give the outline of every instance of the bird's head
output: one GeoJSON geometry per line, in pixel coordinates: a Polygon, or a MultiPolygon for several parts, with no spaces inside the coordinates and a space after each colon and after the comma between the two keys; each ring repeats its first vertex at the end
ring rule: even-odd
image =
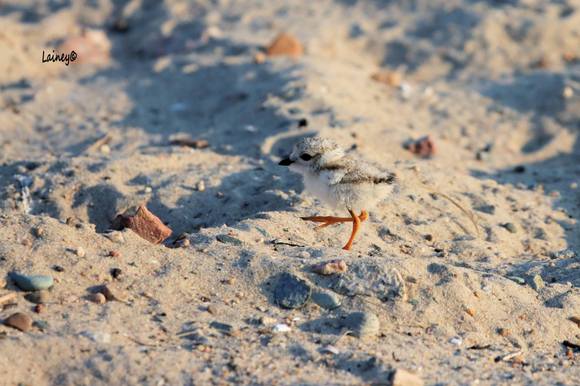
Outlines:
{"type": "Polygon", "coordinates": [[[310,169],[323,166],[344,157],[344,151],[332,140],[319,137],[308,137],[296,143],[291,154],[279,162],[279,165],[287,166],[294,171],[303,173],[310,169]]]}

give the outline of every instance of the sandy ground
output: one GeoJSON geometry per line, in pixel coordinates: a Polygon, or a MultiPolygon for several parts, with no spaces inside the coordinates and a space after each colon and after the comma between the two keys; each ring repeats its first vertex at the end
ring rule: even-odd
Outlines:
{"type": "Polygon", "coordinates": [[[0,305],[0,321],[19,311],[33,318],[33,327],[25,333],[0,323],[0,385],[387,384],[395,369],[405,369],[432,385],[520,384],[573,385],[580,379],[580,323],[580,248],[580,60],[580,5],[575,1],[355,1],[25,1],[0,1],[0,296],[14,297],[0,305]],[[276,164],[298,138],[315,133],[334,139],[351,152],[399,173],[401,191],[372,212],[351,252],[340,250],[351,229],[343,225],[316,231],[299,216],[335,214],[303,190],[301,179],[276,164]],[[129,229],[108,233],[116,214],[141,201],[174,231],[163,245],[151,244],[129,229]],[[329,311],[311,301],[292,311],[278,306],[274,293],[285,271],[298,276],[314,291],[324,291],[342,305],[329,311]],[[12,271],[53,276],[55,283],[39,308],[7,276],[12,271]],[[295,36],[305,47],[299,58],[272,57],[259,64],[254,59],[283,30],[295,36]],[[361,338],[345,332],[344,317],[354,311],[374,312],[380,319],[379,332],[361,338]],[[433,157],[422,160],[403,147],[403,142],[430,134],[437,151],[433,157]],[[481,233],[477,235],[469,219],[448,201],[430,193],[420,181],[448,195],[476,214],[481,233]],[[325,276],[312,272],[311,265],[340,258],[349,266],[345,273],[325,276]],[[91,302],[88,296],[103,284],[114,285],[123,301],[91,302]],[[42,53],[77,51],[75,63],[42,62],[42,53]],[[170,145],[172,139],[207,139],[210,147],[202,149],[170,145]],[[391,73],[389,85],[371,79],[379,70],[391,73]]]}

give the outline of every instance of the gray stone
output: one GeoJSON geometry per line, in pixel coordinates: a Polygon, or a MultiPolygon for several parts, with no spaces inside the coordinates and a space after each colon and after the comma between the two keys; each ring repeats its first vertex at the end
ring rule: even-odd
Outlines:
{"type": "Polygon", "coordinates": [[[289,273],[283,273],[279,278],[274,293],[274,299],[276,304],[283,308],[292,309],[301,307],[310,299],[311,293],[311,288],[305,281],[289,273]]]}
{"type": "Polygon", "coordinates": [[[479,211],[484,213],[493,215],[495,212],[496,208],[494,205],[490,205],[484,204],[483,205],[479,205],[474,207],[475,210],[479,211]]]}
{"type": "Polygon", "coordinates": [[[331,292],[316,291],[312,295],[312,299],[314,303],[325,309],[329,310],[333,310],[341,306],[341,300],[339,296],[331,292]]]}
{"type": "Polygon", "coordinates": [[[346,329],[353,335],[359,338],[374,337],[378,335],[380,327],[380,322],[378,317],[376,314],[369,312],[353,312],[346,317],[342,322],[342,326],[346,329]]]}
{"type": "Polygon", "coordinates": [[[54,285],[54,281],[51,276],[43,275],[25,275],[15,272],[9,273],[9,278],[15,283],[17,287],[24,291],[38,291],[52,287],[54,285]]]}
{"type": "Polygon", "coordinates": [[[27,300],[35,304],[44,304],[48,302],[50,297],[48,292],[46,291],[35,291],[25,295],[26,300],[27,300]]]}
{"type": "Polygon", "coordinates": [[[224,234],[222,235],[217,235],[216,238],[219,242],[230,244],[236,246],[242,246],[242,241],[234,237],[224,234]]]}
{"type": "Polygon", "coordinates": [[[384,265],[380,265],[372,261],[358,261],[350,265],[348,271],[336,278],[332,286],[335,291],[346,296],[353,296],[357,295],[374,297],[382,301],[406,301],[407,295],[404,281],[399,271],[395,268],[390,268],[384,265]]]}
{"type": "Polygon", "coordinates": [[[503,227],[511,233],[517,233],[517,228],[514,223],[509,222],[507,223],[501,224],[502,228],[503,227]]]}

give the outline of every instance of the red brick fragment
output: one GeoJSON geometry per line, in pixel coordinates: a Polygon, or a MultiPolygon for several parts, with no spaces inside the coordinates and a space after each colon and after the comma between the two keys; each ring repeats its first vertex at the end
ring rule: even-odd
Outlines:
{"type": "Polygon", "coordinates": [[[129,228],[143,238],[155,244],[161,243],[171,235],[172,230],[168,227],[156,216],[147,209],[145,205],[138,205],[140,206],[130,208],[122,214],[118,216],[123,227],[129,228]]]}
{"type": "Polygon", "coordinates": [[[287,33],[281,33],[273,40],[267,48],[265,53],[269,56],[286,56],[290,57],[297,58],[303,55],[304,51],[302,44],[293,36],[287,33]]]}

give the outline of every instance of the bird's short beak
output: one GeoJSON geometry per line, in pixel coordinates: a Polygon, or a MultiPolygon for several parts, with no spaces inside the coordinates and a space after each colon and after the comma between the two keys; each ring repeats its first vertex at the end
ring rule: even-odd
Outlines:
{"type": "Polygon", "coordinates": [[[295,161],[293,161],[288,157],[287,157],[283,159],[279,162],[279,165],[286,166],[292,165],[291,164],[295,161]]]}

